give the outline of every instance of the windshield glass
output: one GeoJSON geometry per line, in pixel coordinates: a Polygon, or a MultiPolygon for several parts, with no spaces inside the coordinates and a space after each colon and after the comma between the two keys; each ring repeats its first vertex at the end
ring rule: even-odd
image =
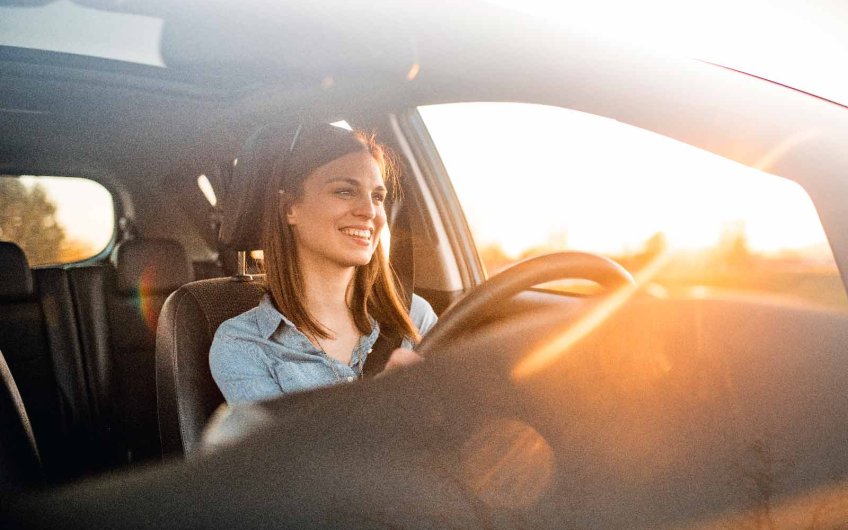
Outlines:
{"type": "Polygon", "coordinates": [[[63,0],[38,7],[0,7],[0,45],[51,51],[110,59],[156,66],[164,66],[160,50],[162,20],[152,17],[102,11],[77,5],[67,0],[63,0]]]}

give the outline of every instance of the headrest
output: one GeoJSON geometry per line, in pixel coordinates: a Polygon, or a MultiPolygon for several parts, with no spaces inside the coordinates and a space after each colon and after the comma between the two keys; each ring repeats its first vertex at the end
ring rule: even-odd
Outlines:
{"type": "Polygon", "coordinates": [[[350,131],[325,123],[311,122],[293,126],[276,124],[266,125],[254,133],[245,143],[237,157],[232,176],[222,199],[222,220],[218,240],[232,250],[253,250],[262,248],[263,211],[269,194],[280,188],[280,178],[298,179],[295,175],[303,175],[343,155],[366,147],[350,131]]]}
{"type": "Polygon", "coordinates": [[[118,291],[124,294],[133,294],[140,291],[146,294],[157,294],[168,293],[193,280],[193,271],[182,246],[175,241],[168,239],[131,239],[118,244],[112,253],[112,261],[117,272],[118,291]]]}
{"type": "Polygon", "coordinates": [[[222,201],[222,219],[219,234],[219,241],[228,248],[235,250],[254,250],[262,248],[262,212],[273,178],[274,165],[281,155],[287,152],[297,129],[279,124],[271,124],[263,127],[250,136],[243,146],[235,162],[232,175],[222,201]]]}
{"type": "Polygon", "coordinates": [[[25,300],[31,298],[34,293],[34,287],[32,275],[27,259],[22,249],[14,243],[8,242],[0,242],[0,286],[0,300],[5,302],[25,300]]]}

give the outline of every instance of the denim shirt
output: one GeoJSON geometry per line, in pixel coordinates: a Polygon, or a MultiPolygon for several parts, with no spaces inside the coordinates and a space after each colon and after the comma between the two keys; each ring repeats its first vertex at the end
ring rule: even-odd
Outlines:
{"type": "MultiPolygon", "coordinates": [[[[350,364],[343,363],[327,355],[319,349],[286,317],[276,310],[267,293],[258,306],[222,323],[216,332],[210,351],[210,367],[214,379],[229,404],[262,400],[283,394],[301,391],[353,381],[360,377],[364,363],[379,335],[379,324],[372,319],[372,332],[361,338],[351,357],[350,364]]],[[[436,323],[437,317],[427,301],[414,294],[409,315],[423,336],[436,323]]],[[[412,343],[405,338],[400,347],[412,349],[412,343]]]]}

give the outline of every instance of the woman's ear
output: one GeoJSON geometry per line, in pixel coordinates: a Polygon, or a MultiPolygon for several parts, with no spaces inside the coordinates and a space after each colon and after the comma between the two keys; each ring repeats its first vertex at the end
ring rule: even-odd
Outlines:
{"type": "Polygon", "coordinates": [[[279,209],[281,217],[285,217],[285,222],[289,225],[297,225],[297,210],[296,206],[293,202],[288,200],[288,196],[284,190],[278,190],[279,200],[279,209]]]}

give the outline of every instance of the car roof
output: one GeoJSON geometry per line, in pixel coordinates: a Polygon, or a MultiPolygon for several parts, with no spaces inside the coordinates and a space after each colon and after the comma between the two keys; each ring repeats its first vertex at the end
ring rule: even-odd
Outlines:
{"type": "MultiPolygon", "coordinates": [[[[156,160],[176,161],[201,145],[211,157],[227,158],[249,132],[272,116],[283,117],[318,114],[330,119],[350,113],[391,112],[425,104],[484,99],[549,103],[610,117],[690,143],[751,166],[780,164],[786,156],[774,157],[774,148],[806,134],[828,139],[846,129],[844,109],[793,90],[708,64],[666,57],[640,49],[624,49],[594,36],[479,2],[431,5],[421,0],[398,6],[390,2],[292,1],[274,5],[252,0],[236,4],[213,2],[175,4],[171,2],[110,2],[103,0],[79,0],[79,4],[163,17],[161,49],[166,69],[50,52],[4,48],[0,52],[4,90],[0,104],[3,113],[14,117],[1,124],[3,136],[14,140],[2,146],[5,167],[52,163],[40,155],[51,152],[58,166],[78,163],[90,153],[114,170],[136,162],[131,155],[156,152],[156,160]],[[74,146],[62,138],[77,131],[74,146]],[[128,153],[122,146],[135,144],[139,147],[128,153]]],[[[799,180],[816,180],[814,170],[795,175],[792,168],[770,167],[775,173],[799,180]]],[[[168,169],[151,162],[151,173],[160,175],[168,169]]]]}

